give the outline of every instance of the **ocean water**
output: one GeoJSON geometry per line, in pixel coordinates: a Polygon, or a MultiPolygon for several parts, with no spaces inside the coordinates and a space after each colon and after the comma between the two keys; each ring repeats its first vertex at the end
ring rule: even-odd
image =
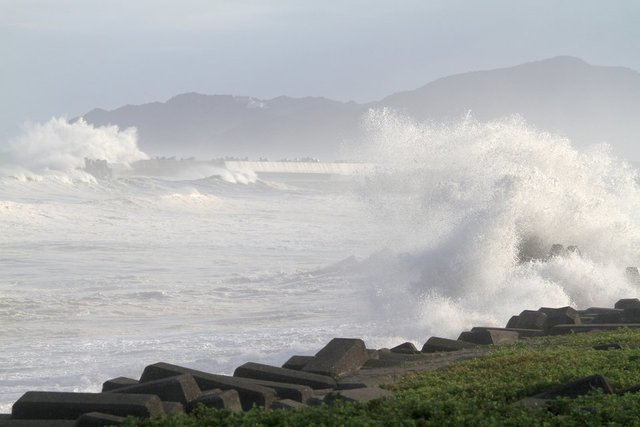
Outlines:
{"type": "Polygon", "coordinates": [[[364,120],[369,137],[345,155],[377,165],[365,175],[330,178],[308,174],[260,175],[252,171],[207,167],[189,168],[160,176],[127,171],[125,166],[149,157],[137,148],[135,131],[93,127],[80,121],[72,125],[60,118],[26,127],[22,136],[6,143],[0,154],[0,410],[8,413],[13,402],[27,390],[99,391],[103,381],[116,376],[138,377],[145,365],[164,361],[227,374],[246,361],[280,364],[293,354],[313,354],[334,336],[361,337],[371,348],[397,345],[408,340],[420,346],[432,335],[455,338],[462,330],[475,325],[504,325],[512,314],[542,306],[611,306],[618,298],[638,296],[638,286],[625,276],[625,267],[640,265],[640,191],[636,169],[612,155],[605,144],[578,153],[568,140],[534,129],[518,116],[487,124],[468,118],[450,125],[419,123],[385,110],[371,112],[364,120]],[[125,165],[113,178],[100,179],[82,170],[85,156],[125,165]],[[553,243],[578,246],[581,252],[547,257],[553,243]]]}

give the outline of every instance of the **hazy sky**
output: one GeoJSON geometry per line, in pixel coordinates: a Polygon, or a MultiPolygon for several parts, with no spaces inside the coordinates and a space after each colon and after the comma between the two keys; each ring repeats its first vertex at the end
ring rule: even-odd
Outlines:
{"type": "Polygon", "coordinates": [[[356,0],[325,1],[309,0],[0,0],[0,137],[12,136],[24,120],[42,121],[56,115],[77,116],[95,107],[111,109],[123,105],[165,100],[182,92],[245,95],[267,98],[283,95],[298,96],[322,96],[342,100],[371,101],[400,90],[416,88],[436,78],[455,73],[506,66],[559,55],[573,55],[597,65],[620,65],[640,70],[640,1],[542,0],[467,0],[410,0],[406,1],[356,0]]]}

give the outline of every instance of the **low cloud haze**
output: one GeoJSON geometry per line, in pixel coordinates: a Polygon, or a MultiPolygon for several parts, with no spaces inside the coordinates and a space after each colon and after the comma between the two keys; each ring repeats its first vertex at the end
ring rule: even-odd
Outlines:
{"type": "Polygon", "coordinates": [[[439,77],[466,71],[495,68],[560,55],[572,55],[598,65],[614,65],[640,69],[640,28],[636,25],[640,4],[634,1],[597,2],[593,1],[537,1],[517,2],[407,1],[399,3],[355,0],[336,2],[286,1],[149,1],[84,1],[0,0],[0,54],[3,59],[0,83],[0,137],[15,135],[19,124],[27,120],[42,121],[58,115],[76,116],[96,107],[110,109],[125,105],[166,99],[185,92],[243,95],[267,98],[279,96],[322,96],[337,100],[374,101],[397,91],[416,88],[439,77]]]}

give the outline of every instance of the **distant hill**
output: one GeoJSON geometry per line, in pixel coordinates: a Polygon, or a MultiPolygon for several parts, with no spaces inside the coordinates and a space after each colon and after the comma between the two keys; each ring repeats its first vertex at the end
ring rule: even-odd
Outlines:
{"type": "Polygon", "coordinates": [[[604,141],[610,142],[619,153],[630,159],[638,159],[640,136],[640,73],[630,69],[617,67],[592,66],[579,59],[570,57],[557,57],[549,59],[496,70],[471,72],[439,79],[417,89],[394,94],[382,100],[380,104],[395,108],[419,119],[442,119],[460,116],[467,110],[471,110],[476,119],[485,120],[499,118],[514,113],[520,114],[530,123],[542,129],[562,134],[570,138],[577,147],[604,141]]]}
{"type": "Polygon", "coordinates": [[[618,153],[630,159],[639,160],[637,145],[640,141],[640,73],[626,68],[595,66],[573,57],[558,57],[496,70],[470,72],[438,79],[418,89],[396,93],[371,104],[344,103],[323,98],[300,98],[280,97],[269,100],[225,95],[203,95],[194,93],[179,95],[166,102],[122,107],[112,111],[96,109],[84,115],[85,120],[96,125],[116,124],[122,127],[134,126],[138,128],[141,148],[152,155],[192,155],[207,157],[224,155],[279,158],[286,157],[317,157],[327,160],[338,159],[341,147],[361,138],[360,119],[368,108],[388,107],[421,120],[455,120],[469,111],[480,120],[494,119],[517,113],[539,128],[566,135],[578,146],[605,141],[610,142],[618,153]]]}
{"type": "Polygon", "coordinates": [[[129,105],[110,111],[95,109],[84,115],[85,120],[96,125],[116,124],[122,127],[137,126],[141,150],[153,155],[193,155],[204,158],[224,155],[279,158],[286,157],[317,157],[334,160],[342,143],[355,139],[358,129],[357,123],[364,107],[355,103],[345,103],[322,98],[298,98],[280,97],[269,100],[262,100],[246,96],[208,95],[189,93],[176,96],[164,103],[158,102],[135,106],[129,105]]]}

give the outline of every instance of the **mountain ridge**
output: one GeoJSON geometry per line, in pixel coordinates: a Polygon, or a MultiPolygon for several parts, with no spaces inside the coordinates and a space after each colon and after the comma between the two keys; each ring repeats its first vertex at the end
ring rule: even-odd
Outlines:
{"type": "Polygon", "coordinates": [[[296,97],[282,96],[266,99],[248,96],[210,95],[191,92],[175,95],[166,101],[124,106],[112,110],[94,109],[83,116],[86,121],[97,126],[115,124],[123,128],[133,126],[138,129],[141,149],[153,155],[184,153],[201,157],[229,155],[257,157],[320,157],[327,160],[339,158],[343,149],[365,138],[360,123],[368,108],[389,108],[418,120],[451,121],[463,117],[469,110],[479,120],[494,120],[517,113],[535,127],[569,137],[577,148],[604,141],[610,142],[616,153],[637,161],[635,146],[640,139],[640,73],[630,68],[592,65],[572,56],[559,56],[497,69],[474,71],[441,77],[415,89],[396,92],[378,101],[368,103],[344,102],[322,97],[296,97]]]}

